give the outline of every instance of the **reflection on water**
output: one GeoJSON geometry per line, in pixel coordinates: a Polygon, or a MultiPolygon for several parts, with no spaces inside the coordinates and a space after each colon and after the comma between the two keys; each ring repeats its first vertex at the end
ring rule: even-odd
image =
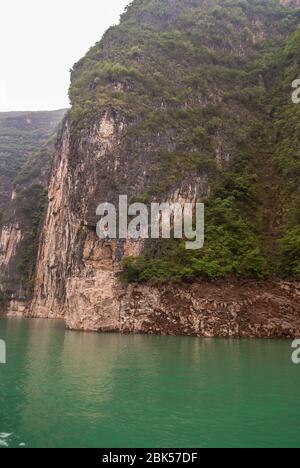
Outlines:
{"type": "Polygon", "coordinates": [[[0,446],[57,447],[143,447],[286,446],[300,446],[298,387],[300,383],[300,366],[291,365],[291,350],[289,341],[239,341],[174,337],[128,336],[113,334],[94,334],[65,331],[63,323],[56,321],[0,319],[0,337],[7,342],[7,364],[0,367],[0,432],[0,446]]]}

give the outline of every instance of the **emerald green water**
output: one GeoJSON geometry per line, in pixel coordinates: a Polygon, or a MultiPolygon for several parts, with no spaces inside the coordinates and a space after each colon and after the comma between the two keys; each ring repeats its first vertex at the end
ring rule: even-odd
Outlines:
{"type": "Polygon", "coordinates": [[[28,447],[229,447],[300,447],[300,367],[291,363],[291,341],[225,340],[172,337],[127,336],[108,334],[101,335],[66,331],[62,323],[34,320],[0,319],[0,338],[7,342],[7,365],[0,365],[0,445],[14,447],[24,444],[28,447]]]}

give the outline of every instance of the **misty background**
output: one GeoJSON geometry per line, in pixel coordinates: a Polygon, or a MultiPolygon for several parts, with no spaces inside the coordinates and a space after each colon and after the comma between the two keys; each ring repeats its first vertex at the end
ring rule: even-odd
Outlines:
{"type": "Polygon", "coordinates": [[[8,111],[49,110],[69,107],[68,92],[70,77],[69,72],[73,65],[98,41],[109,27],[117,23],[129,0],[1,0],[0,33],[0,112],[8,111]]]}

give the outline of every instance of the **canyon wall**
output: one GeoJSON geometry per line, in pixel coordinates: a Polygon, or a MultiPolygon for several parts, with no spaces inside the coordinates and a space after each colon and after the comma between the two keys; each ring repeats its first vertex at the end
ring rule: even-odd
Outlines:
{"type": "MultiPolygon", "coordinates": [[[[299,61],[299,27],[300,11],[272,0],[239,2],[191,0],[136,0],[126,10],[119,25],[109,29],[102,39],[73,67],[70,94],[72,106],[64,122],[55,152],[49,186],[46,212],[39,238],[37,264],[34,268],[33,301],[26,306],[25,317],[63,318],[68,328],[76,330],[134,332],[213,337],[297,337],[300,332],[299,186],[299,134],[297,117],[300,110],[291,103],[291,84],[297,73],[299,61]],[[184,242],[143,239],[100,240],[96,234],[96,208],[100,203],[109,202],[118,205],[120,195],[127,195],[129,204],[135,202],[204,202],[206,207],[205,246],[198,252],[185,251],[184,242]]],[[[2,234],[2,265],[8,265],[22,235],[17,222],[2,234]]]]}
{"type": "Polygon", "coordinates": [[[7,310],[13,314],[22,314],[31,299],[33,290],[33,281],[40,225],[44,215],[44,204],[47,198],[46,192],[49,181],[50,170],[55,146],[53,137],[65,112],[65,110],[50,112],[12,113],[0,113],[0,164],[1,168],[0,195],[0,311],[7,310]]]}
{"type": "MultiPolygon", "coordinates": [[[[133,148],[125,150],[123,136],[128,124],[114,112],[105,109],[97,124],[93,124],[76,144],[75,154],[70,135],[69,123],[65,124],[63,135],[56,152],[49,192],[49,203],[41,238],[35,285],[34,300],[25,315],[32,317],[63,318],[70,329],[87,331],[183,335],[213,337],[256,337],[267,338],[300,336],[300,283],[283,281],[220,281],[212,283],[204,281],[195,281],[191,284],[186,284],[155,286],[139,284],[127,284],[119,278],[123,268],[122,261],[126,256],[138,256],[144,249],[143,241],[126,241],[110,240],[102,241],[97,237],[95,227],[95,213],[96,203],[114,199],[116,195],[111,187],[111,183],[115,176],[126,177],[127,188],[133,187],[132,194],[143,188],[147,176],[150,148],[146,154],[140,153],[146,159],[135,164],[127,159],[131,157],[133,148]],[[119,167],[123,168],[123,175],[117,171],[119,167]]],[[[169,195],[169,199],[175,201],[193,201],[206,195],[208,190],[207,177],[183,180],[176,192],[169,195]]],[[[140,144],[140,138],[130,144],[140,144]]],[[[156,141],[154,145],[163,143],[156,141]]]]}
{"type": "MultiPolygon", "coordinates": [[[[41,239],[36,276],[35,292],[30,315],[42,317],[66,317],[67,321],[72,319],[72,311],[79,313],[99,314],[101,320],[114,324],[116,316],[119,312],[120,304],[117,291],[122,288],[118,277],[123,267],[122,262],[125,257],[138,256],[143,250],[143,241],[123,240],[100,240],[96,234],[96,209],[98,205],[108,200],[118,205],[119,193],[128,195],[129,200],[133,200],[135,195],[143,191],[148,179],[152,177],[152,152],[155,147],[172,147],[172,139],[160,134],[152,142],[136,137],[128,141],[124,136],[130,124],[113,109],[104,109],[98,121],[91,124],[88,130],[83,132],[80,140],[72,141],[68,122],[65,126],[62,139],[56,154],[49,192],[49,203],[41,239]],[[120,192],[115,190],[116,182],[121,186],[120,192]],[[138,153],[140,160],[135,160],[138,153]]],[[[182,178],[180,185],[175,191],[168,194],[168,201],[193,201],[207,195],[208,183],[206,174],[201,177],[182,178]]]]}

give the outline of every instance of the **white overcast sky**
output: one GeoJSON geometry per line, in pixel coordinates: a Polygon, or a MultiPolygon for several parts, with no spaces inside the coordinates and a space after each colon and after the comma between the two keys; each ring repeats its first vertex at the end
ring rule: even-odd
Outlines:
{"type": "Polygon", "coordinates": [[[69,84],[69,70],[89,49],[96,42],[101,38],[106,29],[112,25],[118,23],[120,15],[130,0],[0,0],[0,111],[23,110],[50,110],[68,107],[69,103],[67,96],[69,84]]]}

